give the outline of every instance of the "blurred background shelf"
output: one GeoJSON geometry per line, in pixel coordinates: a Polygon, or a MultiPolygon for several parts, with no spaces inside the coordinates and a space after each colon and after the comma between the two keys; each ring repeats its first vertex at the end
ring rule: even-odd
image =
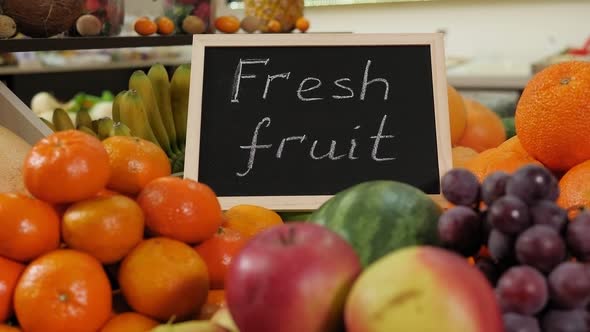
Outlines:
{"type": "Polygon", "coordinates": [[[448,74],[448,83],[457,89],[462,90],[480,90],[503,91],[522,91],[532,76],[527,74],[519,75],[506,75],[502,76],[498,75],[493,76],[491,75],[479,75],[475,74],[471,75],[467,74],[462,75],[454,74],[448,74]]]}
{"type": "Polygon", "coordinates": [[[34,65],[20,66],[16,65],[12,66],[0,66],[0,76],[9,75],[19,75],[42,74],[57,73],[76,72],[99,71],[106,71],[122,69],[139,68],[145,68],[157,63],[162,64],[165,66],[178,66],[183,64],[190,63],[190,59],[178,58],[180,59],[162,59],[140,60],[122,61],[106,63],[87,64],[63,66],[54,66],[34,65]]]}
{"type": "MultiPolygon", "coordinates": [[[[33,96],[40,91],[47,91],[62,99],[67,100],[79,92],[98,94],[105,90],[120,91],[127,88],[129,76],[136,70],[145,70],[157,63],[163,64],[171,72],[176,66],[191,63],[192,36],[183,36],[155,37],[116,37],[55,39],[45,39],[46,42],[50,40],[58,48],[72,48],[58,50],[50,49],[44,50],[22,51],[26,48],[20,47],[18,52],[4,53],[4,65],[0,65],[0,80],[24,102],[29,104],[33,96]]],[[[37,46],[38,39],[16,40],[10,41],[30,43],[26,47],[37,46]]],[[[4,51],[5,41],[0,41],[0,52],[4,51]]]]}
{"type": "Polygon", "coordinates": [[[101,63],[60,66],[31,65],[25,66],[10,66],[0,67],[0,80],[17,96],[26,104],[29,105],[34,95],[41,91],[48,91],[60,99],[67,100],[78,93],[83,92],[98,95],[104,90],[121,91],[128,88],[128,79],[135,70],[143,70],[147,72],[152,65],[158,63],[163,64],[170,73],[179,65],[190,63],[190,59],[182,57],[168,59],[156,58],[144,60],[118,61],[107,63],[101,63]]]}

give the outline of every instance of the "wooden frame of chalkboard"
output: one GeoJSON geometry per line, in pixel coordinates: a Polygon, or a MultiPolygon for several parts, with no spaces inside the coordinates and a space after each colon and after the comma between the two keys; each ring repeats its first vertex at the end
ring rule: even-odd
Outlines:
{"type": "MultiPolygon", "coordinates": [[[[239,204],[250,204],[257,205],[278,211],[309,211],[317,208],[336,193],[348,186],[338,188],[330,191],[328,187],[316,190],[313,185],[299,185],[300,181],[284,182],[285,188],[291,185],[300,187],[287,193],[282,193],[281,187],[277,188],[274,179],[252,186],[239,182],[230,185],[214,179],[221,179],[223,175],[214,173],[221,173],[221,169],[229,164],[231,159],[224,159],[222,150],[225,146],[221,142],[233,138],[231,133],[247,126],[251,137],[254,128],[238,117],[234,118],[224,113],[225,106],[216,105],[219,101],[218,90],[227,90],[223,96],[232,96],[232,105],[239,104],[238,94],[246,90],[247,83],[240,89],[240,80],[257,76],[247,76],[242,74],[242,57],[238,60],[239,66],[233,59],[229,69],[226,62],[232,52],[241,52],[243,56],[265,68],[267,63],[260,62],[260,51],[264,50],[276,55],[273,59],[281,57],[298,58],[307,63],[323,56],[335,48],[343,48],[334,52],[335,58],[347,54],[361,54],[366,51],[366,56],[372,56],[371,52],[381,52],[376,48],[387,49],[392,53],[408,49],[425,48],[425,53],[408,53],[398,59],[407,59],[408,63],[396,64],[399,70],[409,72],[406,76],[410,88],[413,81],[420,80],[427,88],[417,88],[416,108],[403,114],[412,114],[419,119],[414,119],[413,125],[423,131],[405,133],[407,150],[412,149],[408,145],[414,145],[412,141],[421,142],[419,136],[427,136],[431,140],[423,145],[430,148],[429,152],[420,151],[421,144],[415,144],[416,151],[409,151],[405,155],[417,160],[416,165],[406,165],[403,174],[416,172],[414,178],[421,176],[419,172],[429,167],[424,192],[440,202],[444,201],[440,192],[440,180],[443,174],[452,167],[446,76],[443,35],[439,33],[422,33],[396,34],[378,33],[376,34],[271,34],[195,35],[193,42],[191,80],[184,177],[208,184],[217,193],[223,210],[239,204]],[[239,75],[224,81],[219,79],[224,73],[232,76],[239,75]],[[413,72],[422,73],[422,79],[412,79],[413,72]],[[317,57],[306,58],[301,56],[316,51],[317,57]],[[424,54],[420,60],[416,60],[413,54],[424,54]],[[224,126],[228,123],[232,123],[232,128],[224,126]],[[266,185],[274,188],[265,190],[266,185]],[[417,114],[417,109],[425,114],[417,114]],[[403,68],[414,65],[415,68],[403,68]],[[205,172],[203,164],[208,167],[205,172]]],[[[236,150],[232,144],[232,151],[239,151],[248,161],[248,172],[253,167],[252,151],[257,152],[257,144],[255,136],[252,141],[240,138],[239,142],[233,142],[237,148],[247,148],[243,144],[249,144],[251,161],[247,159],[247,151],[236,150]]],[[[265,99],[271,82],[276,78],[278,83],[282,79],[289,79],[289,73],[263,76],[268,72],[259,72],[260,77],[264,76],[266,83],[264,94],[265,99]]],[[[298,141],[303,142],[306,136],[290,136],[279,145],[279,141],[273,141],[273,149],[278,146],[277,158],[283,150],[286,141],[298,141]]],[[[381,133],[386,116],[383,117],[378,135],[370,137],[374,140],[373,153],[375,153],[378,140],[386,136],[381,133]]],[[[258,136],[258,129],[270,127],[270,117],[267,122],[259,121],[253,134],[258,136]]],[[[316,86],[309,84],[304,90],[302,81],[297,92],[300,100],[304,100],[299,93],[309,91],[316,86]]],[[[364,73],[363,92],[365,89],[370,61],[367,61],[364,73]]],[[[278,167],[265,165],[270,167],[257,173],[272,173],[278,167]]],[[[329,58],[325,62],[314,67],[318,70],[330,65],[329,58]]],[[[364,172],[368,170],[348,167],[347,172],[364,172]]],[[[329,159],[337,159],[345,155],[335,156],[331,146],[329,159]]],[[[288,108],[293,105],[285,98],[276,98],[285,100],[282,105],[288,108]]],[[[407,99],[408,91],[403,91],[397,96],[407,99]]],[[[354,94],[352,90],[335,81],[336,85],[349,91],[354,94]]],[[[385,81],[385,99],[387,99],[389,84],[385,81]]],[[[298,165],[290,165],[292,173],[299,169],[298,165]]],[[[332,174],[331,170],[324,168],[324,175],[332,174]]],[[[375,171],[376,180],[384,177],[375,171]]],[[[279,112],[285,107],[279,106],[273,112],[279,112]]],[[[353,159],[352,155],[355,147],[351,147],[349,156],[353,159]]],[[[240,116],[244,115],[245,109],[241,109],[240,116]]],[[[313,146],[309,155],[313,157],[313,146]]],[[[338,172],[338,167],[334,167],[334,172],[338,172]]],[[[280,178],[285,181],[284,173],[280,178]]],[[[299,119],[306,117],[302,114],[299,119]]],[[[245,91],[243,95],[249,96],[245,91]]],[[[360,125],[353,128],[358,129],[360,125]]]]}

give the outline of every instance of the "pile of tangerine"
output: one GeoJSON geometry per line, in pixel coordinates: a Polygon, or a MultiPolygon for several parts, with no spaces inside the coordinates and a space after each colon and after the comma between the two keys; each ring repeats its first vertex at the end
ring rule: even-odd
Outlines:
{"type": "Polygon", "coordinates": [[[173,320],[208,319],[224,302],[224,280],[229,263],[249,239],[264,229],[283,223],[280,216],[274,212],[257,206],[235,206],[224,213],[213,190],[203,183],[171,176],[170,164],[163,150],[151,142],[134,137],[110,137],[103,141],[79,131],[69,130],[52,134],[35,144],[24,161],[23,176],[28,193],[0,193],[0,286],[0,325],[0,331],[48,332],[69,331],[128,331],[134,328],[146,330],[158,324],[173,320]]]}

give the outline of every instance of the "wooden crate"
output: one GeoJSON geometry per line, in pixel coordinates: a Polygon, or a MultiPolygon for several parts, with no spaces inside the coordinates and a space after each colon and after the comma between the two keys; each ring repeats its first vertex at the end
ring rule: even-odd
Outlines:
{"type": "Polygon", "coordinates": [[[52,133],[51,129],[46,126],[32,111],[29,107],[25,104],[0,81],[0,125],[6,127],[32,145],[44,137],[45,137],[52,133]]]}

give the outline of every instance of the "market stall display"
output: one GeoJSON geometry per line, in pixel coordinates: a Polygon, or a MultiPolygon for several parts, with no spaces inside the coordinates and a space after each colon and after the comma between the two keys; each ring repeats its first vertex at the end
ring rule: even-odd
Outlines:
{"type": "MultiPolygon", "coordinates": [[[[247,33],[289,33],[296,29],[301,32],[306,32],[311,24],[303,14],[303,1],[260,1],[248,2],[246,14],[241,20],[232,14],[216,17],[209,0],[188,1],[184,0],[165,0],[162,15],[150,17],[146,16],[137,17],[127,22],[136,36],[165,36],[222,32],[227,33],[235,33],[241,30],[247,33]]],[[[64,0],[51,3],[43,0],[25,1],[6,0],[2,3],[0,9],[0,39],[9,39],[17,36],[21,38],[80,37],[112,36],[129,35],[124,30],[126,18],[124,0],[64,0]]]]}
{"type": "MultiPolygon", "coordinates": [[[[4,162],[0,168],[0,332],[137,332],[271,332],[392,331],[481,332],[590,332],[590,195],[589,101],[590,81],[589,43],[538,63],[522,94],[497,108],[447,85],[449,131],[453,168],[439,175],[442,199],[434,199],[417,185],[387,180],[358,182],[338,192],[318,208],[288,212],[248,203],[224,207],[221,187],[183,177],[189,107],[191,68],[183,58],[171,69],[152,63],[124,79],[125,91],[106,86],[95,95],[82,92],[63,102],[44,91],[33,98],[28,115],[44,122],[21,127],[2,111],[13,104],[0,100],[0,126],[0,150],[4,162]],[[48,131],[29,132],[40,124],[48,131]]],[[[139,17],[131,23],[135,40],[168,40],[185,35],[178,43],[188,45],[192,34],[220,32],[225,34],[307,32],[310,25],[300,0],[246,0],[244,16],[214,16],[209,0],[166,0],[163,16],[139,17]]],[[[0,38],[13,38],[17,32],[51,43],[50,36],[93,37],[105,46],[104,38],[122,38],[123,0],[52,1],[21,1],[1,0],[0,38]],[[47,18],[44,27],[30,18],[32,14],[47,18]]],[[[277,93],[285,77],[258,74],[265,92],[277,93]]],[[[333,81],[316,79],[326,84],[306,91],[299,78],[299,93],[321,93],[333,81]]],[[[49,62],[71,65],[72,53],[63,52],[61,57],[44,58],[49,62]]],[[[271,133],[296,141],[288,126],[271,133]]],[[[336,91],[356,94],[358,86],[334,85],[336,91]]],[[[432,166],[427,162],[413,162],[411,170],[432,166]]],[[[408,128],[409,116],[395,119],[408,128]]],[[[413,149],[413,155],[426,155],[425,149],[413,149]]],[[[296,65],[286,77],[294,81],[296,65]]],[[[427,135],[415,130],[405,137],[427,135]]],[[[317,66],[316,77],[328,66],[317,66]]],[[[418,108],[419,97],[407,109],[418,108]]],[[[226,127],[214,127],[222,137],[226,127]]],[[[114,59],[101,53],[103,63],[114,59]]],[[[340,95],[329,89],[328,98],[340,95]]],[[[372,78],[365,70],[364,82],[372,78]]]]}

